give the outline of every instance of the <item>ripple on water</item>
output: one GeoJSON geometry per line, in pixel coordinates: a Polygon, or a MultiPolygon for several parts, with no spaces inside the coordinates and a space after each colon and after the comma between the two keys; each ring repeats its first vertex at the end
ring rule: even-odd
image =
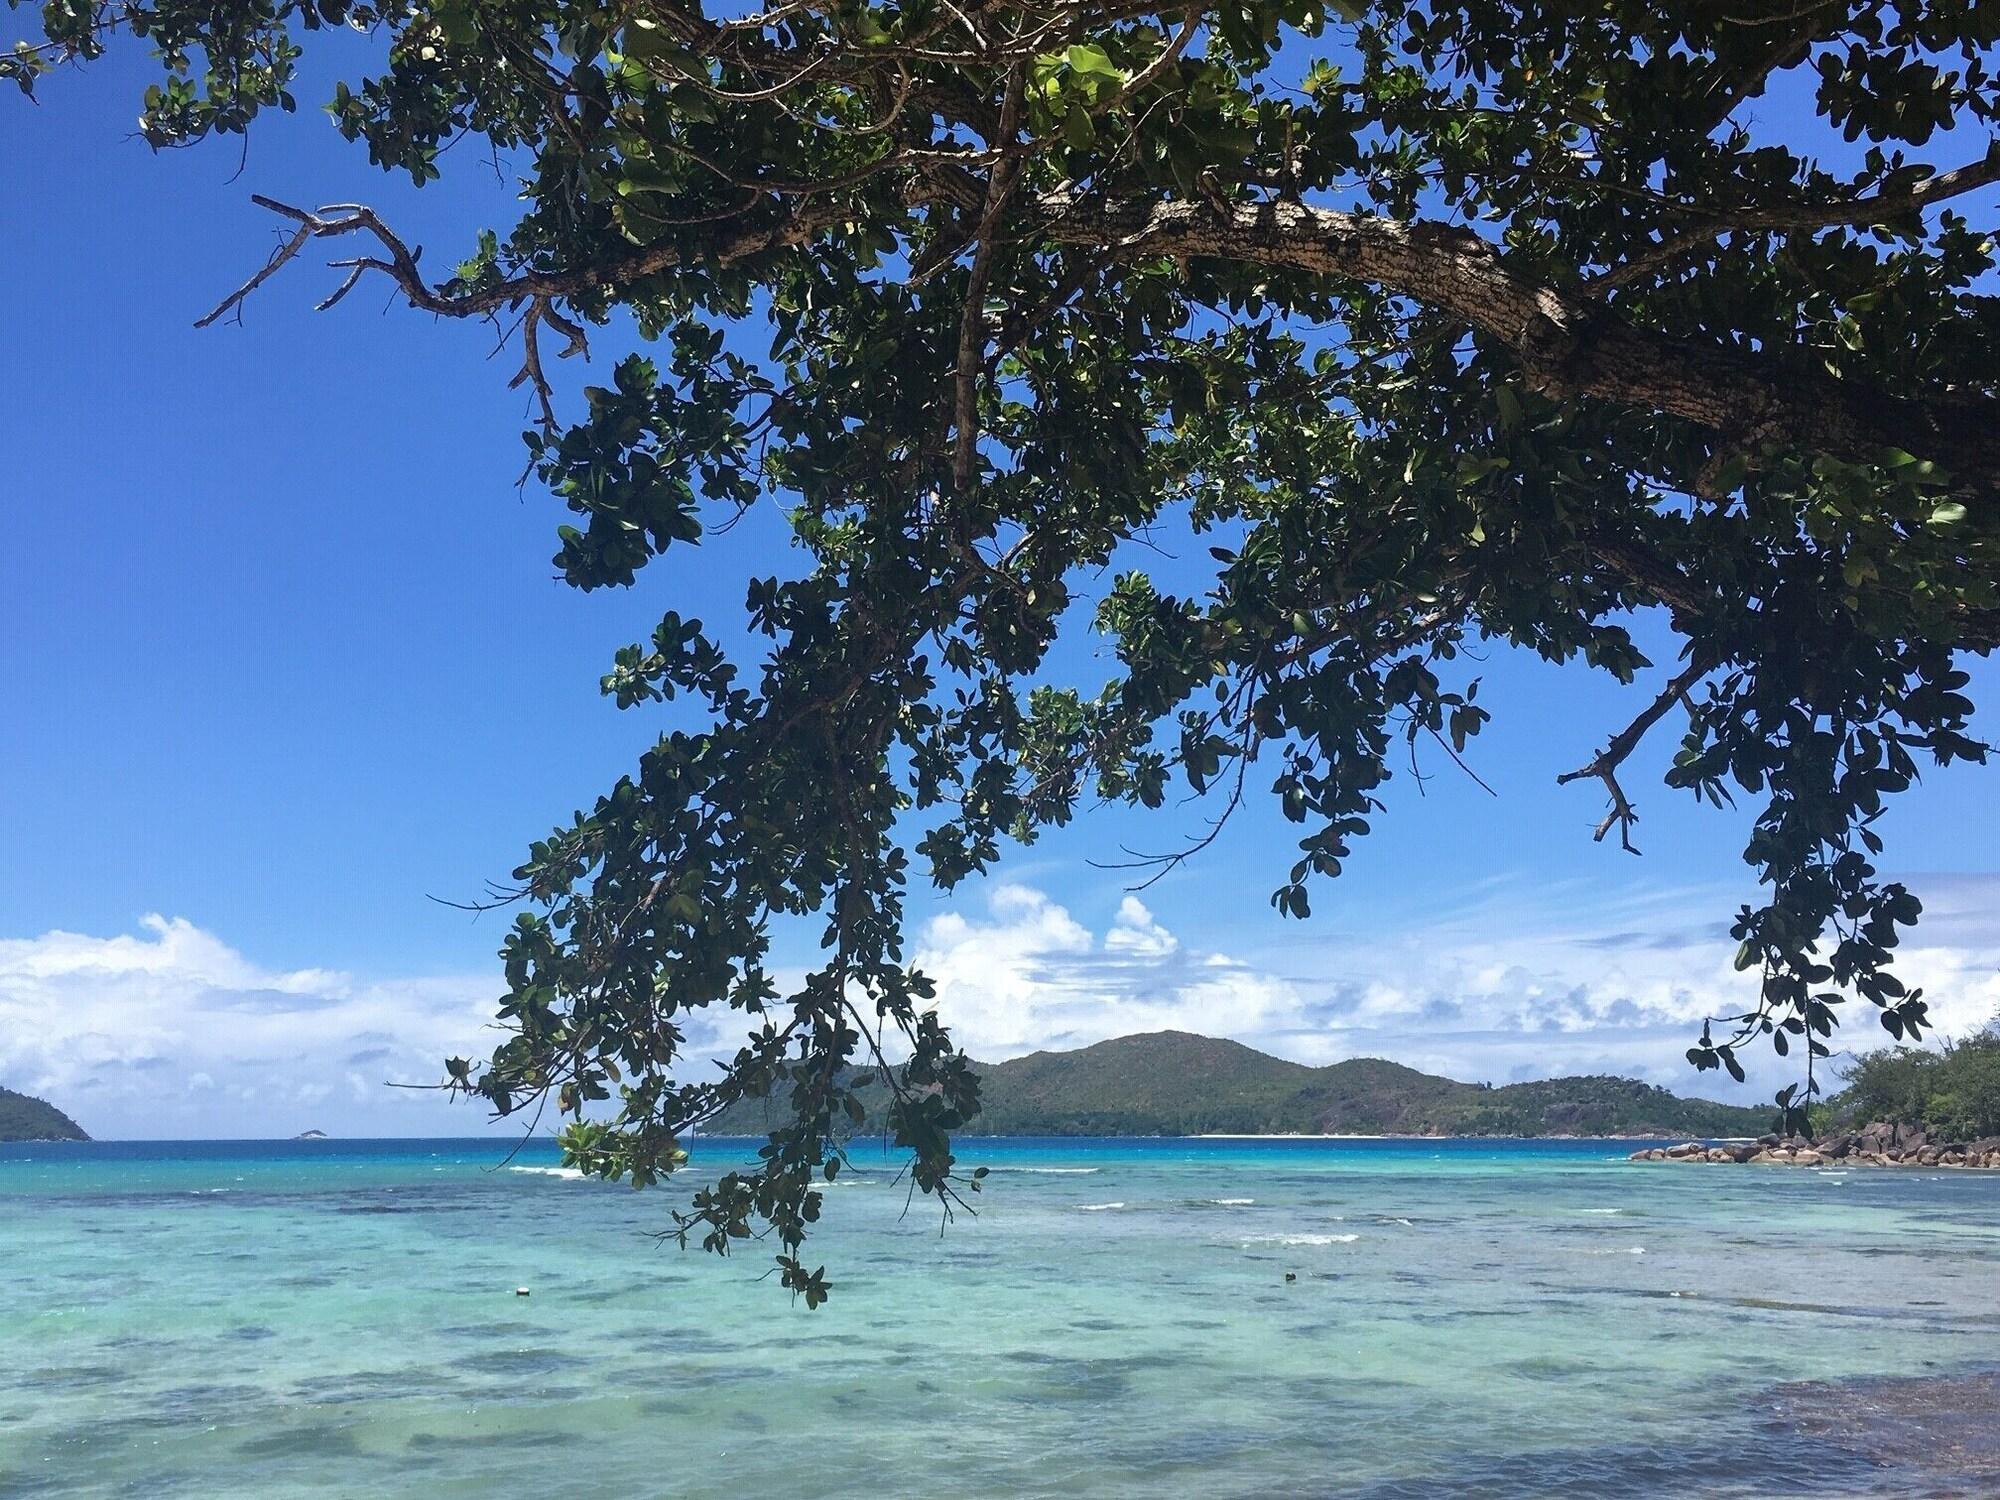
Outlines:
{"type": "Polygon", "coordinates": [[[270,1403],[269,1393],[264,1387],[238,1382],[217,1382],[183,1385],[162,1390],[149,1401],[149,1416],[156,1422],[174,1425],[213,1422],[228,1418],[240,1419],[246,1410],[270,1403]]]}
{"type": "Polygon", "coordinates": [[[634,1351],[688,1356],[729,1354],[738,1347],[736,1343],[706,1330],[695,1328],[674,1328],[662,1330],[651,1330],[633,1335],[627,1341],[634,1351]]]}
{"type": "Polygon", "coordinates": [[[258,1460],[315,1460],[359,1457],[362,1449],[353,1431],[348,1427],[329,1424],[284,1424],[238,1443],[234,1450],[240,1457],[258,1460]]]}
{"type": "Polygon", "coordinates": [[[497,1429],[457,1434],[422,1432],[412,1434],[404,1445],[407,1453],[429,1456],[468,1454],[475,1451],[533,1450],[559,1447],[575,1442],[575,1434],[555,1429],[501,1427],[497,1429]]]}
{"type": "Polygon", "coordinates": [[[1595,1368],[1589,1361],[1544,1354],[1506,1361],[1497,1367],[1504,1372],[1536,1380],[1563,1380],[1588,1375],[1595,1368]]]}
{"type": "Polygon", "coordinates": [[[58,1392],[78,1392],[113,1388],[130,1382],[133,1373],[130,1369],[108,1365],[40,1366],[28,1371],[22,1383],[52,1394],[58,1392]]]}
{"type": "Polygon", "coordinates": [[[1012,1350],[999,1357],[1006,1362],[1027,1367],[1033,1372],[1029,1389],[1010,1391],[1006,1398],[1014,1404],[1031,1406],[1066,1405],[1095,1405],[1123,1400],[1130,1393],[1132,1373],[1145,1361],[1124,1359],[1080,1359],[1039,1350],[1012,1350]]]}
{"type": "Polygon", "coordinates": [[[305,1405],[338,1405],[406,1398],[412,1390],[422,1390],[428,1395],[455,1388],[460,1383],[439,1367],[427,1365],[419,1369],[345,1371],[298,1380],[290,1387],[289,1400],[305,1405]]]}
{"type": "Polygon", "coordinates": [[[590,1363],[586,1359],[554,1348],[541,1347],[481,1351],[456,1358],[450,1363],[455,1367],[483,1375],[513,1377],[551,1374],[581,1368],[590,1363]]]}

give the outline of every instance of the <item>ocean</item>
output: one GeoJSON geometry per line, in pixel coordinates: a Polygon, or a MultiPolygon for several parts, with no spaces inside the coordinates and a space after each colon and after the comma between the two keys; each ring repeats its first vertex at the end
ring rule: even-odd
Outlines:
{"type": "MultiPolygon", "coordinates": [[[[2000,1174],[1627,1164],[1631,1142],[967,1139],[962,1160],[992,1168],[974,1216],[945,1225],[875,1144],[857,1145],[804,1258],[827,1267],[834,1298],[813,1312],[778,1288],[765,1245],[724,1261],[657,1239],[684,1187],[638,1193],[563,1173],[550,1146],[459,1140],[0,1145],[0,1496],[363,1496],[1370,1497],[2000,1494],[1987,1417],[1959,1413],[1955,1391],[1995,1397],[2000,1355],[2000,1174]]],[[[722,1171],[751,1150],[745,1142],[702,1141],[693,1173],[722,1171]]]]}

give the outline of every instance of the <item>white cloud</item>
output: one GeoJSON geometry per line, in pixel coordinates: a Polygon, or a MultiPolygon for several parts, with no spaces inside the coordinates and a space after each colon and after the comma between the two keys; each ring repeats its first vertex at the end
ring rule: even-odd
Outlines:
{"type": "Polygon", "coordinates": [[[1115,922],[1106,934],[1105,946],[1108,951],[1148,957],[1162,958],[1175,952],[1179,946],[1178,940],[1155,920],[1152,914],[1137,897],[1129,894],[1122,900],[1115,922]]]}
{"type": "MultiPolygon", "coordinates": [[[[952,912],[929,923],[915,960],[938,984],[938,1011],[970,1054],[994,1061],[1044,1047],[1073,1047],[1132,1032],[1170,1028],[1228,1037],[1310,1064],[1372,1054],[1459,1078],[1503,1082],[1562,1073],[1610,1072],[1642,1077],[1680,1091],[1763,1099],[1797,1067],[1761,1049],[1745,1050],[1751,1081],[1739,1090],[1720,1074],[1696,1075],[1683,1055],[1706,1018],[1734,1014],[1754,999],[1752,981],[1735,970],[1715,891],[1658,891],[1606,906],[1582,891],[1490,892],[1429,921],[1363,935],[1311,924],[1285,928],[1286,942],[1246,956],[1191,949],[1135,897],[1127,896],[1100,938],[1039,890],[1008,884],[992,891],[983,920],[952,912]]],[[[1946,1035],[1964,1036],[2000,1012],[2000,879],[1953,877],[1922,882],[1930,896],[1922,943],[1905,948],[1898,972],[1925,989],[1935,1022],[1946,1035]]],[[[1865,1002],[1848,1005],[1839,1045],[1866,1049],[1886,1042],[1865,1002]]]]}
{"type": "MultiPolygon", "coordinates": [[[[1660,891],[1605,906],[1585,890],[1481,891],[1389,930],[1349,931],[1324,920],[1262,932],[1259,949],[1222,953],[1178,937],[1139,897],[1127,895],[1099,932],[1032,886],[1004,883],[988,890],[983,911],[965,906],[928,921],[915,944],[914,961],[938,983],[938,1010],[971,1055],[990,1060],[1165,1028],[1226,1037],[1309,1063],[1373,1054],[1453,1077],[1501,1082],[1560,1073],[1615,1071],[1686,1091],[1764,1099],[1795,1067],[1757,1050],[1746,1089],[1689,1069],[1683,1054],[1703,1020],[1747,1005],[1750,981],[1734,971],[1715,891],[1660,891]]],[[[445,1056],[488,1051],[497,979],[483,976],[365,981],[331,969],[268,969],[189,921],[147,916],[137,932],[103,938],[59,931],[0,942],[0,1083],[52,1099],[98,1136],[288,1135],[312,1127],[340,1134],[454,1134],[486,1128],[484,1109],[390,1083],[435,1084],[445,1056]]],[[[1964,1036],[2000,1010],[2000,876],[1936,876],[1912,880],[1928,907],[1898,972],[1924,989],[1941,1031],[1964,1036]]],[[[733,1052],[745,1019],[731,1011],[696,1029],[691,1054],[733,1052]]],[[[1849,1005],[1840,1044],[1868,1048],[1885,1040],[1866,1004],[1849,1005]]]]}
{"type": "Polygon", "coordinates": [[[1044,1047],[1065,1048],[1139,1031],[1179,1029],[1227,1036],[1261,1032],[1299,1015],[1300,997],[1292,985],[1220,953],[1189,954],[1136,897],[1127,896],[1101,940],[1042,892],[1018,885],[1002,885],[991,891],[984,921],[950,912],[926,926],[914,962],[938,983],[937,1009],[961,1046],[975,1056],[994,1061],[1044,1047]]]}
{"type": "Polygon", "coordinates": [[[34,938],[0,940],[0,1083],[48,1098],[100,1137],[295,1133],[313,1127],[336,1133],[465,1133],[483,1128],[485,1116],[477,1106],[451,1105],[433,1093],[389,1087],[391,1083],[432,1084],[441,1076],[444,1057],[489,1047],[493,980],[470,978],[366,982],[326,969],[271,970],[256,964],[218,937],[182,919],[148,915],[137,933],[104,938],[55,930],[34,938]]]}

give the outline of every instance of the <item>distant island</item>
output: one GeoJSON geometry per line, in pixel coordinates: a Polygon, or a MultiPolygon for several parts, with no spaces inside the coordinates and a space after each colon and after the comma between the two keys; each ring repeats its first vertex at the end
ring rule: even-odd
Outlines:
{"type": "Polygon", "coordinates": [[[295,1136],[295,1140],[325,1140],[330,1138],[325,1132],[315,1129],[310,1129],[295,1136]]]}
{"type": "MultiPolygon", "coordinates": [[[[1636,1080],[1610,1076],[1582,1076],[1495,1086],[1454,1081],[1381,1059],[1354,1059],[1316,1068],[1277,1058],[1232,1041],[1170,1031],[1117,1038],[1070,1052],[1043,1051],[998,1064],[973,1063],[981,1081],[982,1113],[964,1127],[965,1134],[1079,1136],[1239,1134],[1466,1136],[1665,1136],[1710,1138],[1752,1136],[1771,1128],[1772,1111],[1681,1097],[1636,1080]]],[[[706,1134],[763,1134],[781,1113],[774,1100],[740,1104],[707,1123],[706,1134]]],[[[888,1098],[887,1085],[877,1079],[859,1091],[868,1109],[862,1130],[880,1126],[888,1098]]]]}
{"type": "Polygon", "coordinates": [[[68,1116],[45,1101],[0,1087],[0,1142],[37,1141],[87,1141],[91,1138],[68,1116]]]}

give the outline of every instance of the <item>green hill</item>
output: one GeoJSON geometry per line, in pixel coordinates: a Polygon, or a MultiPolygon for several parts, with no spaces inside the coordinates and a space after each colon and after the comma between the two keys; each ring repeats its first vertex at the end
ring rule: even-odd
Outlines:
{"type": "MultiPolygon", "coordinates": [[[[1196,1134],[1619,1135],[1752,1136],[1771,1127],[1770,1111],[1679,1097],[1636,1080],[1602,1076],[1565,1078],[1493,1087],[1432,1076],[1383,1059],[1352,1059],[1318,1069],[1276,1058],[1234,1042],[1178,1032],[1161,1032],[1114,1039],[1071,1052],[1040,1052],[998,1064],[974,1064],[981,1079],[982,1109],[967,1133],[1002,1135],[1187,1135],[1196,1134]]],[[[711,1134],[761,1134],[778,1115],[770,1101],[758,1101],[732,1109],[706,1127],[711,1134]]],[[[879,1121],[888,1090],[878,1083],[864,1090],[871,1128],[879,1121]]]]}
{"type": "Polygon", "coordinates": [[[88,1135],[63,1113],[40,1099],[0,1088],[0,1141],[88,1141],[88,1135]]]}

